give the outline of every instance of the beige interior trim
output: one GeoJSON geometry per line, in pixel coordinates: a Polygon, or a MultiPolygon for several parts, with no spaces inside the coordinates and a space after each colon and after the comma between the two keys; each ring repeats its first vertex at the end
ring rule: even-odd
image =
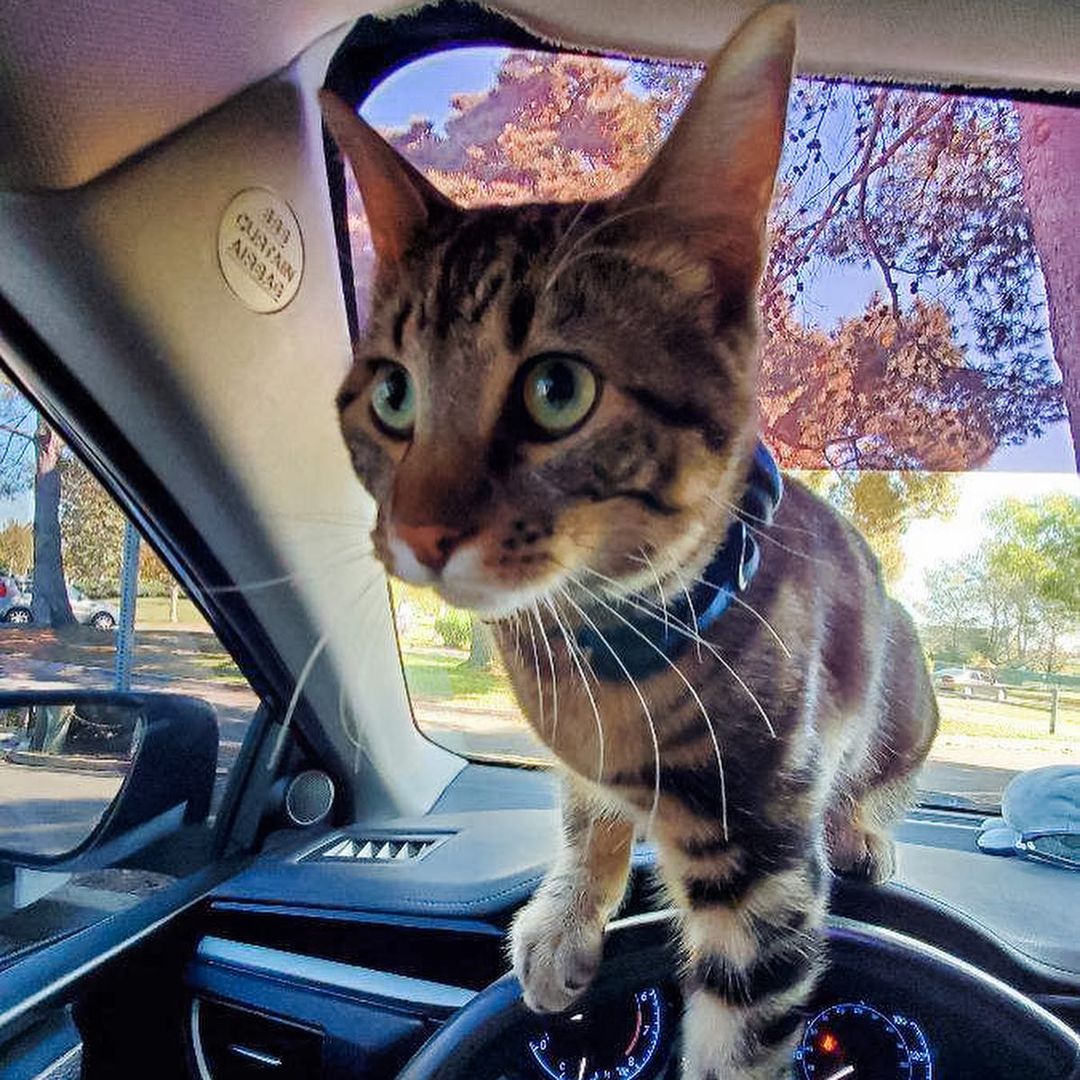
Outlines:
{"type": "MultiPolygon", "coordinates": [[[[401,10],[402,5],[368,0],[184,0],[95,0],[75,5],[65,0],[0,3],[0,190],[65,189],[84,183],[280,69],[327,31],[368,12],[401,10]]],[[[1080,90],[1080,2],[1063,0],[808,0],[800,5],[800,70],[818,74],[845,74],[910,82],[1032,89],[1080,90]]],[[[502,7],[552,39],[644,55],[705,59],[757,2],[748,0],[604,0],[508,0],[502,7]]]]}
{"type": "Polygon", "coordinates": [[[230,579],[247,588],[247,599],[278,653],[299,681],[315,648],[321,652],[305,683],[305,695],[352,775],[355,818],[424,813],[465,763],[424,738],[411,722],[384,571],[367,550],[373,504],[356,480],[337,428],[333,397],[352,359],[326,177],[321,120],[315,94],[339,37],[331,36],[309,49],[300,60],[146,153],[77,190],[0,196],[0,290],[66,364],[179,504],[193,528],[209,542],[230,579]],[[301,285],[288,306],[273,314],[255,313],[229,288],[218,266],[218,225],[238,191],[266,188],[287,202],[302,230],[304,258],[301,285]],[[260,585],[293,574],[286,586],[260,585]]]}

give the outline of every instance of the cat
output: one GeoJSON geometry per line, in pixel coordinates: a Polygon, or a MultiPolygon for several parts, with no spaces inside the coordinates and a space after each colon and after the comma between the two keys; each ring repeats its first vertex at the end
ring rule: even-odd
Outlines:
{"type": "Polygon", "coordinates": [[[912,621],[885,592],[877,562],[858,534],[802,484],[781,478],[758,437],[756,398],[760,348],[756,293],[765,255],[765,223],[783,138],[795,37],[792,9],[778,5],[752,16],[717,55],[666,142],[641,177],[620,195],[596,203],[457,208],[335,96],[322,92],[325,121],[359,181],[377,258],[370,315],[336,405],[355,473],[379,506],[372,542],[388,571],[488,620],[527,720],[563,764],[565,840],[555,863],[511,928],[511,956],[528,1005],[537,1012],[563,1011],[584,992],[600,963],[603,929],[625,894],[636,829],[655,843],[661,876],[677,911],[685,956],[682,1076],[686,1079],[786,1077],[824,956],[821,933],[832,871],[883,882],[894,870],[888,826],[903,811],[938,724],[934,698],[912,621]]]}

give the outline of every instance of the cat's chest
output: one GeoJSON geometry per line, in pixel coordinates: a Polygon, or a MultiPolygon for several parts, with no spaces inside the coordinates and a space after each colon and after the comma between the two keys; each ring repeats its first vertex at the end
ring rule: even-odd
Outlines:
{"type": "MultiPolygon", "coordinates": [[[[714,755],[718,743],[737,744],[744,749],[760,735],[771,738],[765,713],[772,704],[772,690],[763,699],[731,676],[733,664],[719,661],[716,651],[690,644],[668,663],[651,665],[647,672],[636,672],[630,662],[598,663],[595,651],[575,637],[571,628],[532,623],[527,627],[501,628],[496,636],[520,706],[531,728],[562,762],[584,779],[606,785],[620,778],[637,776],[658,761],[679,761],[700,754],[714,755]]],[[[773,689],[782,684],[774,667],[768,678],[773,689]]]]}

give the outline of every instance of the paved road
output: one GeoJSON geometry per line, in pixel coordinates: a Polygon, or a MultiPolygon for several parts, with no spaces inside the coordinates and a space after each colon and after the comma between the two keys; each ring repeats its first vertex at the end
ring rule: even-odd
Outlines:
{"type": "Polygon", "coordinates": [[[120,789],[122,778],[121,774],[82,773],[33,765],[20,765],[0,760],[0,848],[45,856],[62,854],[74,848],[88,836],[120,789]]]}

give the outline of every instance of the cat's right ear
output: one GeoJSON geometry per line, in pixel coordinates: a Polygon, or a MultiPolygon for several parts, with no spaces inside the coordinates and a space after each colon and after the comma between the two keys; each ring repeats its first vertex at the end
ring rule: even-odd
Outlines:
{"type": "MultiPolygon", "coordinates": [[[[764,260],[766,219],[783,142],[786,111],[795,47],[795,19],[793,7],[783,4],[763,9],[744,22],[714,59],[672,132],[642,176],[612,206],[625,214],[654,210],[662,225],[712,264],[720,308],[743,308],[756,285],[764,260]]],[[[654,227],[647,217],[638,219],[646,230],[654,227]]]]}
{"type": "Polygon", "coordinates": [[[342,99],[331,91],[319,90],[319,100],[327,126],[343,155],[349,161],[358,185],[371,231],[374,248],[379,260],[385,264],[399,263],[408,248],[419,234],[430,226],[434,218],[455,211],[455,206],[399,154],[342,99]]]}

